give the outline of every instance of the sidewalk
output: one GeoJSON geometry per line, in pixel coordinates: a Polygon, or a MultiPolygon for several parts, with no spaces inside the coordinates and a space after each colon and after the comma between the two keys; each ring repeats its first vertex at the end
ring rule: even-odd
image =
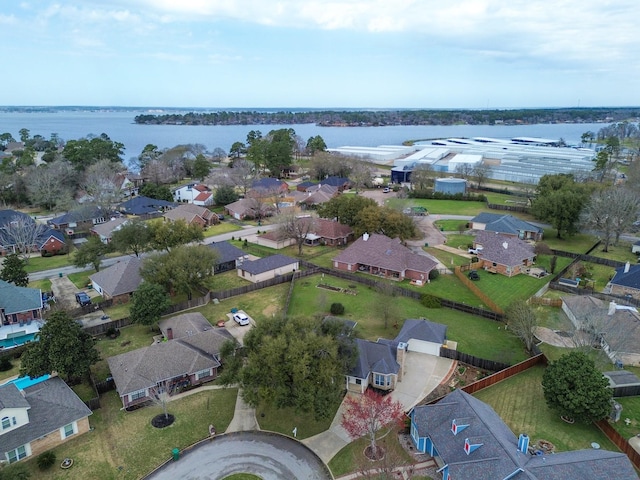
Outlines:
{"type": "MultiPolygon", "coordinates": [[[[415,474],[421,473],[421,469],[422,470],[429,468],[436,468],[435,460],[431,459],[424,462],[419,463],[409,467],[405,466],[398,467],[393,469],[392,472],[400,474],[402,479],[406,480],[410,480],[415,474]]],[[[339,477],[336,477],[336,480],[352,480],[361,477],[361,473],[354,473],[339,477]]],[[[372,469],[367,472],[367,474],[375,474],[378,469],[372,469]]]]}

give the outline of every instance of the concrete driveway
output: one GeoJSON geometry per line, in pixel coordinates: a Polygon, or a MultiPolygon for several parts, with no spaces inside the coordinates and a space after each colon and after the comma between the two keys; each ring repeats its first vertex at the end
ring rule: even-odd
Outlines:
{"type": "Polygon", "coordinates": [[[402,381],[398,382],[394,391],[390,394],[394,400],[401,402],[405,411],[409,410],[438,386],[449,374],[455,363],[453,360],[417,352],[406,352],[402,381]]]}
{"type": "MultiPolygon", "coordinates": [[[[444,379],[448,377],[455,364],[453,360],[415,352],[410,352],[406,355],[404,373],[401,383],[397,382],[396,389],[390,394],[393,399],[401,402],[405,411],[409,410],[439,385],[444,379]]],[[[303,444],[309,446],[326,464],[345,446],[351,442],[350,437],[340,424],[344,405],[344,400],[337,412],[329,429],[326,431],[304,440],[303,444]]],[[[354,393],[347,393],[347,395],[357,395],[354,393]]]]}
{"type": "Polygon", "coordinates": [[[80,290],[65,276],[60,277],[56,276],[51,278],[52,286],[52,290],[56,298],[56,302],[65,308],[72,309],[76,307],[75,294],[80,290]]]}
{"type": "Polygon", "coordinates": [[[255,326],[255,322],[252,317],[242,310],[237,310],[240,312],[245,314],[249,319],[251,325],[240,326],[233,318],[233,313],[226,313],[227,319],[225,323],[225,327],[234,338],[238,341],[240,345],[243,345],[243,340],[245,335],[251,328],[255,326]]]}

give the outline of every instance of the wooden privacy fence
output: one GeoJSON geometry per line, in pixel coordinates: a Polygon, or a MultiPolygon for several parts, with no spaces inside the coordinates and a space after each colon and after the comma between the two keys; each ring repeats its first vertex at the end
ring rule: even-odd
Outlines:
{"type": "Polygon", "coordinates": [[[461,388],[464,392],[471,394],[497,383],[505,379],[529,369],[539,364],[546,365],[547,361],[546,356],[542,354],[539,354],[512,366],[509,366],[495,373],[461,388]]]}
{"type": "Polygon", "coordinates": [[[532,305],[540,305],[556,307],[562,307],[562,299],[557,298],[539,297],[535,296],[528,299],[528,303],[532,305]]]}
{"type": "Polygon", "coordinates": [[[608,421],[606,419],[596,422],[596,426],[624,453],[626,454],[634,466],[638,469],[640,469],[640,454],[634,450],[634,448],[629,444],[628,440],[617,432],[614,427],[610,425],[608,421]]]}
{"type": "Polygon", "coordinates": [[[501,370],[508,369],[511,365],[504,363],[481,358],[455,350],[444,347],[440,347],[440,356],[446,358],[456,360],[482,369],[496,372],[501,370]]]}
{"type": "Polygon", "coordinates": [[[501,308],[486,295],[469,279],[463,274],[460,266],[456,266],[454,271],[457,278],[461,280],[464,285],[470,290],[488,306],[493,311],[502,315],[504,312],[501,308]]]}

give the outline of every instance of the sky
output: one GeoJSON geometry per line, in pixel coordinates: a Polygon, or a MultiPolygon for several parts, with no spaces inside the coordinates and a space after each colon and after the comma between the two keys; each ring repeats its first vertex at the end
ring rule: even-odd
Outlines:
{"type": "Polygon", "coordinates": [[[640,106],[640,0],[79,0],[4,0],[0,12],[0,56],[3,60],[0,105],[57,105],[234,108],[482,108],[640,106]]]}

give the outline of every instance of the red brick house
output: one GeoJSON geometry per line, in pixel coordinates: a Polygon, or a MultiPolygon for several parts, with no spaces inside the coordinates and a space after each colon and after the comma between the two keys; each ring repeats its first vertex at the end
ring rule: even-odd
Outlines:
{"type": "Polygon", "coordinates": [[[536,256],[534,252],[534,247],[528,243],[515,237],[488,231],[479,231],[474,240],[474,248],[478,250],[478,267],[494,273],[498,273],[510,277],[522,273],[533,265],[536,256]]]}
{"type": "Polygon", "coordinates": [[[400,281],[406,279],[416,280],[427,284],[430,271],[436,267],[436,262],[430,258],[413,252],[401,243],[399,238],[392,239],[384,235],[378,234],[365,234],[333,259],[334,268],[355,273],[362,272],[400,281]]]}

